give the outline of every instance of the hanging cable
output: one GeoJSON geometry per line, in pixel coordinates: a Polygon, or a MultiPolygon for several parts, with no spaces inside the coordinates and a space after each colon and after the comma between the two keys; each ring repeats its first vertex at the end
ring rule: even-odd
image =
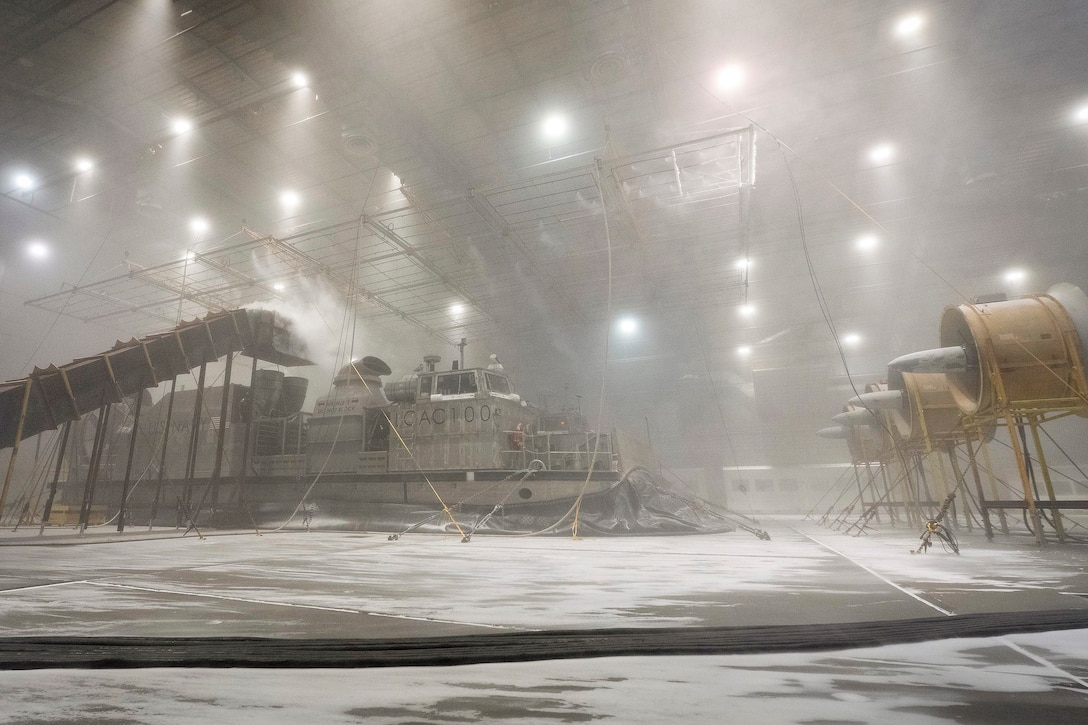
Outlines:
{"type": "MultiPolygon", "coordinates": [[[[596,161],[596,173],[592,175],[600,195],[607,254],[607,287],[605,315],[606,324],[597,420],[598,432],[594,440],[594,445],[585,480],[572,508],[573,518],[571,528],[572,538],[577,539],[581,504],[592,477],[599,451],[600,437],[599,428],[603,420],[608,374],[608,366],[612,321],[613,285],[613,269],[612,248],[607,198],[605,194],[601,177],[603,163],[599,157],[596,161]]],[[[611,149],[611,141],[606,128],[606,147],[611,149]]]]}

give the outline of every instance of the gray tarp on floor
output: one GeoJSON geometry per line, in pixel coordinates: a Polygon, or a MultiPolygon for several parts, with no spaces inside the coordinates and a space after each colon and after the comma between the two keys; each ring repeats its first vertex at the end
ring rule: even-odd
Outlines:
{"type": "MultiPolygon", "coordinates": [[[[636,468],[609,491],[584,496],[577,511],[578,533],[585,535],[626,535],[681,534],[727,532],[735,530],[727,515],[695,497],[683,484],[673,483],[646,469],[636,468]]],[[[399,533],[408,531],[457,533],[458,529],[437,504],[432,509],[417,505],[369,503],[349,515],[329,504],[323,504],[319,486],[309,500],[289,521],[287,528],[302,528],[308,524],[311,529],[351,529],[399,533]]],[[[450,509],[463,533],[570,533],[575,514],[573,500],[555,502],[509,503],[499,508],[454,506],[450,509]]],[[[253,513],[263,527],[279,527],[290,512],[263,511],[253,513]]]]}

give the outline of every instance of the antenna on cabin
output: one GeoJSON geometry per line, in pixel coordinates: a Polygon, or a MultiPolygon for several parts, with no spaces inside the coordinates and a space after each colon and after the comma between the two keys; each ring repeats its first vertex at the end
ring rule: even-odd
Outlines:
{"type": "Polygon", "coordinates": [[[464,370],[464,351],[467,344],[467,338],[462,337],[459,344],[457,346],[460,352],[460,368],[464,370]]]}

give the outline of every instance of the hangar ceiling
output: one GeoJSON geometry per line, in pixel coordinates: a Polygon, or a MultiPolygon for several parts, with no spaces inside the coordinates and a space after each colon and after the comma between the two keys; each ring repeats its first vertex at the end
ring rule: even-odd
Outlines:
{"type": "Polygon", "coordinates": [[[300,307],[325,294],[357,310],[358,354],[393,355],[385,348],[398,341],[455,358],[462,337],[477,359],[495,350],[539,396],[596,395],[602,376],[612,418],[641,423],[678,451],[693,439],[724,450],[721,427],[735,461],[756,461],[780,430],[803,461],[843,455],[797,433],[819,427],[820,410],[849,397],[847,373],[867,383],[897,354],[934,345],[940,308],[983,294],[1037,292],[1060,280],[1084,284],[1088,125],[1078,112],[1088,101],[1082,49],[1088,37],[1088,8],[1077,2],[795,0],[757,3],[648,0],[488,0],[322,1],[16,0],[0,5],[0,324],[4,378],[105,349],[113,339],[158,332],[199,314],[257,303],[300,307]],[[898,33],[896,25],[912,11],[924,20],[915,33],[898,33]],[[52,255],[35,259],[25,252],[35,240],[52,255]],[[94,161],[91,172],[74,167],[77,157],[94,161]],[[184,117],[194,127],[179,134],[173,123],[184,117]],[[386,331],[366,340],[371,323],[386,331]]]}

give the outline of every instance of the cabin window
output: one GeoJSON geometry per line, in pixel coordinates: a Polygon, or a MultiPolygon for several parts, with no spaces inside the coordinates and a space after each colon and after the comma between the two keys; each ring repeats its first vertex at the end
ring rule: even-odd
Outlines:
{"type": "Polygon", "coordinates": [[[436,394],[441,395],[473,394],[477,392],[477,387],[475,371],[468,371],[466,372],[449,373],[437,375],[436,394]]]}
{"type": "Polygon", "coordinates": [[[434,375],[429,375],[419,377],[419,397],[431,397],[433,390],[434,375]]]}
{"type": "Polygon", "coordinates": [[[507,394],[511,393],[509,382],[507,378],[490,372],[484,372],[488,389],[493,393],[507,394]]]}

